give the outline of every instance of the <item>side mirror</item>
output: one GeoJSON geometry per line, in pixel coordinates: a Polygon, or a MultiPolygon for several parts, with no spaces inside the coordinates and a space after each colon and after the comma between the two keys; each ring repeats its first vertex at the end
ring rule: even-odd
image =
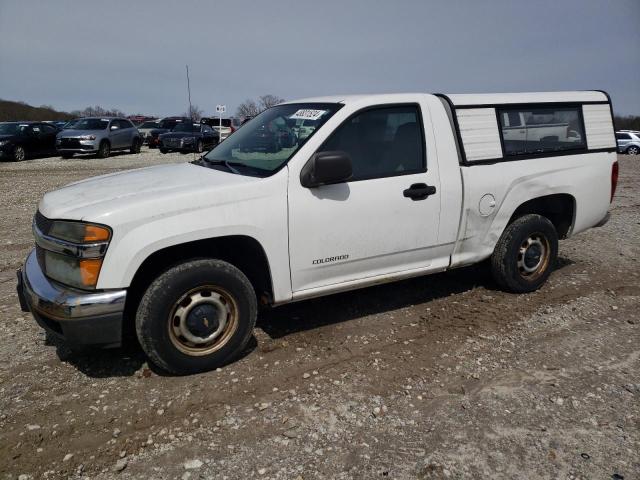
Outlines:
{"type": "Polygon", "coordinates": [[[300,177],[302,186],[309,188],[345,182],[351,178],[352,174],[352,165],[350,157],[346,152],[340,151],[328,151],[315,153],[301,171],[300,177]]]}

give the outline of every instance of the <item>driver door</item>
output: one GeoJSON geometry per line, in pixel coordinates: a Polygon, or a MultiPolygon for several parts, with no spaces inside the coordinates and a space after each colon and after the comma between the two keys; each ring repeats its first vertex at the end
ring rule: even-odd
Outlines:
{"type": "Polygon", "coordinates": [[[289,241],[292,288],[294,295],[305,296],[305,291],[312,295],[314,290],[380,278],[402,272],[429,267],[435,255],[440,219],[440,181],[436,162],[428,164],[425,131],[425,119],[418,104],[381,105],[355,113],[333,132],[318,151],[344,151],[351,157],[353,176],[348,182],[311,188],[303,187],[297,174],[289,177],[289,241]],[[411,198],[418,185],[430,186],[433,193],[424,198],[411,198]]]}

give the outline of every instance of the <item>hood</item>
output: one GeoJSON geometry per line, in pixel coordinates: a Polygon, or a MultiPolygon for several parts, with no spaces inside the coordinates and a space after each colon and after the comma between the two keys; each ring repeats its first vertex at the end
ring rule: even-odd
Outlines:
{"type": "Polygon", "coordinates": [[[245,185],[252,187],[259,178],[240,175],[188,163],[157,166],[115,173],[80,181],[46,194],[40,202],[39,209],[46,218],[55,219],[86,220],[113,226],[122,221],[134,221],[138,218],[167,215],[175,211],[227,202],[239,194],[239,187],[245,185]]]}
{"type": "Polygon", "coordinates": [[[80,130],[69,129],[58,132],[57,136],[60,138],[75,138],[80,136],[89,135],[94,135],[98,136],[104,133],[107,130],[80,130]]]}
{"type": "Polygon", "coordinates": [[[18,137],[18,135],[6,134],[1,134],[0,137],[0,141],[13,140],[17,139],[18,137]]]}

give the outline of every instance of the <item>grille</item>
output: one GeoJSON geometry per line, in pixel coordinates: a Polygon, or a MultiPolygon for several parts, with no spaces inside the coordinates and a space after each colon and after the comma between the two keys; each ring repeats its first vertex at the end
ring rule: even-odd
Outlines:
{"type": "Polygon", "coordinates": [[[180,145],[180,140],[178,139],[167,139],[163,141],[167,146],[174,147],[179,147],[180,145]]]}
{"type": "Polygon", "coordinates": [[[80,146],[80,142],[78,139],[70,138],[61,138],[61,140],[60,145],[64,147],[78,147],[80,146]]]}
{"type": "Polygon", "coordinates": [[[38,210],[35,215],[35,223],[39,230],[46,235],[47,234],[48,234],[51,228],[53,222],[47,218],[42,215],[38,210]]]}

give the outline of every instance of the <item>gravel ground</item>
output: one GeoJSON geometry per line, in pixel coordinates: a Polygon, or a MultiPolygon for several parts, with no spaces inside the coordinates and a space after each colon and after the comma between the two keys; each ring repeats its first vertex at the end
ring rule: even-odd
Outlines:
{"type": "Polygon", "coordinates": [[[540,291],[525,296],[498,292],[483,265],[280,307],[260,315],[253,343],[242,359],[218,371],[187,377],[168,377],[148,367],[138,347],[77,355],[46,338],[29,315],[20,312],[15,292],[15,272],[31,247],[30,222],[42,193],[78,179],[122,169],[189,160],[180,154],[161,155],[145,149],[140,155],[121,155],[104,160],[51,158],[0,165],[1,204],[0,241],[0,478],[120,478],[321,479],[557,478],[640,479],[640,267],[640,160],[621,156],[621,180],[609,224],[561,242],[559,267],[540,291]]]}

